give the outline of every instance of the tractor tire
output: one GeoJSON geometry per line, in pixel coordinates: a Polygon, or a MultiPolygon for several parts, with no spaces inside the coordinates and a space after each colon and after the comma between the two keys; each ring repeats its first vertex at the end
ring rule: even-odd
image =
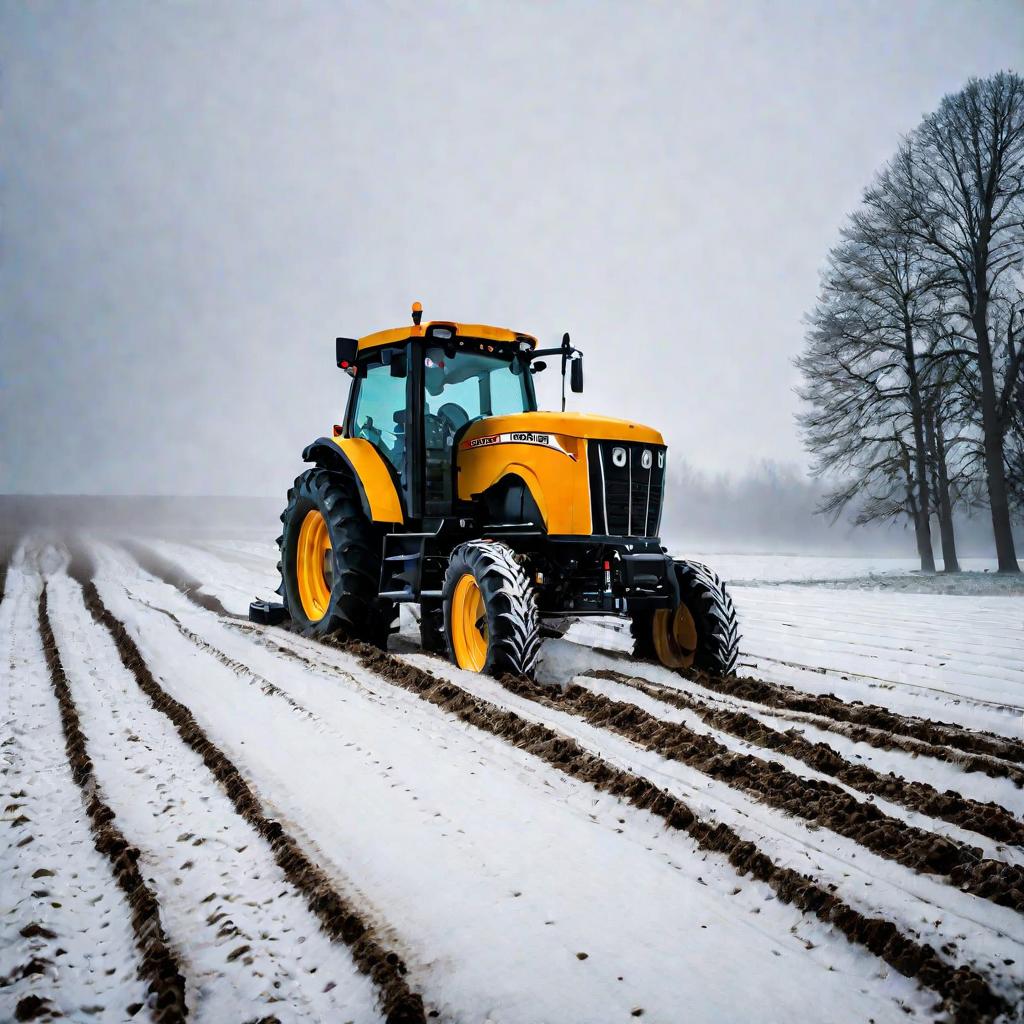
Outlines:
{"type": "Polygon", "coordinates": [[[447,654],[447,648],[443,602],[437,599],[422,599],[420,606],[420,627],[421,647],[425,652],[439,654],[447,654]]]}
{"type": "Polygon", "coordinates": [[[360,640],[385,648],[395,614],[395,605],[379,597],[383,536],[363,511],[355,483],[344,475],[313,467],[299,476],[288,493],[288,505],[280,517],[284,527],[279,542],[281,583],[278,589],[294,624],[304,635],[318,637],[338,633],[349,639],[360,640]]]}
{"type": "Polygon", "coordinates": [[[640,657],[656,659],[669,668],[682,669],[691,668],[721,676],[734,675],[740,637],[734,603],[724,584],[712,570],[700,562],[676,561],[675,566],[681,601],[677,609],[639,612],[632,616],[631,630],[635,639],[634,654],[640,657]]]}
{"type": "Polygon", "coordinates": [[[533,678],[541,641],[539,617],[532,583],[508,546],[495,541],[471,541],[457,547],[451,557],[442,587],[445,635],[450,659],[461,668],[500,677],[505,674],[533,678]]]}

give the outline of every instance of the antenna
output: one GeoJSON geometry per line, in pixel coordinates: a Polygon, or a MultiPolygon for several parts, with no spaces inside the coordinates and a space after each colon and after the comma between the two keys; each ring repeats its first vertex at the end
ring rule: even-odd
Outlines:
{"type": "Polygon", "coordinates": [[[566,400],[565,393],[566,367],[572,352],[569,332],[563,334],[561,346],[561,411],[565,412],[566,400]]]}

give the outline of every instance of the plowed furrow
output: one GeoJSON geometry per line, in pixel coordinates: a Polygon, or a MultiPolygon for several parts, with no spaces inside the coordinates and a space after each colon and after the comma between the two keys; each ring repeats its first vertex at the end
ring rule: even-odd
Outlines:
{"type": "Polygon", "coordinates": [[[1024,847],[1024,825],[1010,812],[994,802],[984,803],[969,799],[953,791],[941,792],[927,783],[907,780],[894,774],[883,774],[865,766],[851,763],[826,744],[810,742],[794,729],[782,732],[767,727],[757,719],[742,711],[713,706],[673,688],[659,686],[641,678],[610,670],[600,669],[586,673],[595,678],[611,680],[633,688],[660,701],[697,714],[707,725],[764,748],[794,757],[812,768],[862,792],[900,804],[912,810],[950,823],[997,841],[1024,847]]]}
{"type": "Polygon", "coordinates": [[[38,602],[38,622],[48,669],[58,705],[72,777],[81,790],[97,851],[109,860],[116,881],[125,894],[131,913],[131,921],[141,959],[139,971],[151,994],[154,1018],[162,1024],[186,1021],[185,982],[176,953],[169,946],[161,921],[158,898],[143,878],[137,864],[139,850],[130,844],[117,825],[114,813],[105,801],[97,783],[78,715],[48,617],[46,590],[44,586],[38,602]]]}
{"type": "MultiPolygon", "coordinates": [[[[900,734],[934,746],[945,746],[968,753],[997,758],[1017,764],[1024,764],[1024,742],[986,732],[974,731],[961,726],[897,713],[880,706],[844,701],[834,695],[806,693],[780,683],[771,683],[749,677],[720,677],[694,671],[691,678],[702,687],[732,697],[770,707],[827,716],[838,721],[900,734]]],[[[979,766],[977,770],[987,770],[979,766]]]]}
{"type": "Polygon", "coordinates": [[[901,972],[940,994],[947,1010],[959,1022],[990,1020],[1006,1009],[1005,1004],[976,970],[966,966],[955,967],[940,959],[932,948],[912,940],[887,919],[865,916],[809,877],[777,865],[752,842],[743,840],[728,826],[699,818],[685,803],[641,777],[616,767],[550,727],[527,721],[515,713],[473,695],[454,684],[366,644],[337,642],[336,646],[357,657],[365,668],[473,726],[497,736],[530,753],[564,773],[662,818],[669,827],[687,833],[703,850],[724,855],[741,875],[747,874],[769,885],[780,899],[829,924],[853,942],[863,946],[901,972]]]}
{"type": "Polygon", "coordinates": [[[697,734],[682,724],[663,721],[638,707],[572,684],[564,692],[507,677],[503,682],[510,691],[550,708],[573,713],[592,725],[611,730],[644,747],[749,794],[763,802],[857,842],[874,853],[918,871],[943,875],[954,885],[977,896],[1019,911],[1024,910],[1024,868],[984,858],[982,850],[910,825],[886,814],[872,803],[859,801],[834,783],[813,779],[804,779],[774,762],[731,750],[711,737],[697,734]]]}
{"type": "Polygon", "coordinates": [[[989,755],[967,753],[944,745],[931,743],[874,727],[842,721],[814,713],[774,708],[769,712],[775,717],[798,723],[805,723],[858,743],[863,743],[880,750],[897,750],[914,756],[929,757],[957,767],[966,772],[976,772],[992,778],[1007,778],[1019,788],[1024,788],[1024,769],[1015,765],[989,755]]]}
{"type": "Polygon", "coordinates": [[[261,803],[234,763],[210,740],[188,709],[165,691],[156,680],[126,628],[104,605],[94,584],[82,572],[82,563],[75,563],[71,569],[81,585],[85,602],[94,619],[110,632],[123,663],[154,706],[170,719],[182,740],[199,755],[229,797],[237,813],[253,827],[269,845],[280,869],[306,900],[311,912],[319,919],[322,928],[332,939],[346,943],[358,968],[371,976],[380,993],[381,1004],[389,1024],[421,1024],[426,1018],[421,996],[411,991],[405,978],[406,968],[400,957],[380,943],[363,914],[333,886],[329,878],[307,855],[281,824],[267,816],[261,803]]]}

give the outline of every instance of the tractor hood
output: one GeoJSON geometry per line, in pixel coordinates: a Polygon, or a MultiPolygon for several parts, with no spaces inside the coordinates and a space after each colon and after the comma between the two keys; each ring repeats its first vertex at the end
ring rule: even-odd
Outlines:
{"type": "Polygon", "coordinates": [[[626,420],[584,413],[536,411],[488,417],[471,423],[462,438],[460,448],[476,448],[484,439],[500,435],[523,433],[542,433],[558,435],[567,439],[598,439],[664,445],[662,434],[653,428],[626,420]]]}
{"type": "Polygon", "coordinates": [[[612,535],[653,537],[657,534],[666,457],[663,436],[655,429],[630,421],[580,413],[526,412],[485,418],[471,423],[459,440],[457,485],[460,501],[479,500],[481,495],[491,495],[490,522],[512,523],[540,521],[549,535],[612,535]]]}

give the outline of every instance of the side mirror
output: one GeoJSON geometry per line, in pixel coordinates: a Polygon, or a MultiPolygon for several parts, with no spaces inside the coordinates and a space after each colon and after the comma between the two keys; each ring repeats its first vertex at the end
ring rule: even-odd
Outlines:
{"type": "Polygon", "coordinates": [[[570,388],[572,392],[577,394],[582,393],[584,389],[583,372],[583,359],[581,354],[577,354],[570,362],[570,388]]]}
{"type": "Polygon", "coordinates": [[[530,364],[530,370],[532,374],[537,374],[543,371],[547,368],[547,363],[541,360],[537,360],[530,364]]]}
{"type": "Polygon", "coordinates": [[[347,370],[356,366],[358,354],[358,339],[340,337],[336,339],[336,365],[340,368],[347,370]]]}

